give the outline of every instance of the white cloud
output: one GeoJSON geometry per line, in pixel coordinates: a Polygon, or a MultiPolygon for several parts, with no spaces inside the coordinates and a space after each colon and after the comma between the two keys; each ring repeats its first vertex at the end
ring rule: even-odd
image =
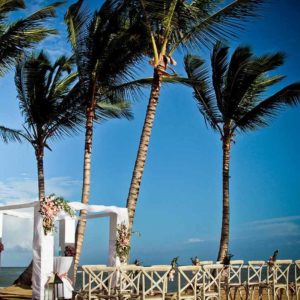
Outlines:
{"type": "MultiPolygon", "coordinates": [[[[5,245],[5,249],[10,249],[10,251],[31,250],[32,248],[33,226],[32,219],[23,219],[10,216],[4,216],[3,233],[3,241],[5,245]]],[[[11,178],[5,181],[0,181],[0,205],[4,205],[22,203],[37,201],[37,180],[30,178],[24,178],[11,178]]],[[[74,189],[78,189],[80,186],[80,181],[72,179],[68,177],[54,177],[46,180],[46,190],[57,195],[74,200],[70,198],[74,193],[74,189]]],[[[32,209],[16,210],[22,212],[32,213],[32,209]]]]}
{"type": "Polygon", "coordinates": [[[204,240],[199,238],[189,238],[186,242],[187,244],[191,244],[204,242],[204,240]]]}
{"type": "MultiPolygon", "coordinates": [[[[36,201],[38,196],[37,187],[37,180],[30,178],[10,178],[5,181],[0,181],[0,204],[10,204],[25,203],[29,202],[36,201]]],[[[54,177],[47,180],[45,184],[47,194],[51,193],[68,198],[73,194],[75,188],[77,189],[80,185],[80,181],[71,179],[70,177],[54,177]]]]}
{"type": "Polygon", "coordinates": [[[243,236],[251,235],[255,235],[257,237],[265,237],[269,238],[280,237],[285,237],[300,236],[300,216],[289,216],[285,217],[272,218],[263,220],[258,220],[246,223],[241,226],[238,231],[243,234],[243,236]]]}

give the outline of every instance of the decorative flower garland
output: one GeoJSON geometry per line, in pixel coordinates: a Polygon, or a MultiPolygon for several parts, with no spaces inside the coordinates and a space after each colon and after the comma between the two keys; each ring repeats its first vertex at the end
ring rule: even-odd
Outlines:
{"type": "Polygon", "coordinates": [[[117,226],[116,252],[116,253],[119,258],[121,263],[122,263],[126,262],[129,254],[130,248],[130,244],[128,227],[123,223],[117,226]]]}
{"type": "Polygon", "coordinates": [[[0,240],[0,255],[1,253],[2,252],[4,251],[4,245],[0,240]]]}
{"type": "Polygon", "coordinates": [[[54,218],[58,215],[60,211],[63,211],[72,217],[76,214],[75,213],[71,207],[69,206],[68,202],[61,197],[57,197],[56,198],[54,194],[52,194],[41,201],[40,205],[40,209],[39,211],[43,217],[43,224],[44,234],[47,235],[48,233],[52,233],[55,229],[54,218]]]}

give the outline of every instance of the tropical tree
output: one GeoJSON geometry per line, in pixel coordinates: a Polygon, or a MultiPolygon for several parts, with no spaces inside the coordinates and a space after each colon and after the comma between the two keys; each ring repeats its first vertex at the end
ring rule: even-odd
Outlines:
{"type": "Polygon", "coordinates": [[[49,18],[55,16],[55,8],[63,3],[61,2],[57,2],[43,8],[35,12],[30,16],[11,22],[8,19],[10,13],[25,8],[25,4],[23,0],[0,0],[0,77],[3,76],[10,67],[14,66],[16,61],[25,50],[33,46],[48,36],[57,32],[55,30],[47,28],[42,24],[49,18]]]}
{"type": "Polygon", "coordinates": [[[203,116],[207,124],[214,130],[220,134],[222,143],[223,155],[223,199],[222,226],[219,250],[217,259],[222,261],[228,252],[230,215],[229,186],[230,155],[231,145],[237,133],[242,133],[256,130],[261,127],[267,126],[271,118],[277,115],[282,108],[300,103],[300,82],[293,83],[283,88],[271,96],[266,97],[266,93],[270,87],[281,81],[284,77],[280,75],[269,76],[268,72],[272,71],[283,64],[284,58],[282,53],[267,54],[260,56],[255,56],[249,47],[243,46],[238,47],[233,53],[230,60],[228,56],[228,47],[224,46],[220,43],[215,43],[211,57],[211,78],[207,67],[201,57],[190,55],[185,56],[185,68],[189,78],[194,82],[193,86],[194,96],[199,110],[203,116]]]}
{"type": "MultiPolygon", "coordinates": [[[[9,14],[25,7],[24,1],[20,0],[0,0],[0,77],[2,77],[9,68],[13,66],[18,58],[23,52],[25,50],[31,47],[51,34],[55,34],[56,31],[43,26],[46,19],[55,16],[55,8],[61,4],[61,2],[57,2],[51,5],[42,8],[26,18],[20,19],[13,22],[9,22],[8,19],[9,14]]],[[[19,131],[14,130],[4,126],[0,126],[0,139],[6,143],[10,141],[19,141],[20,143],[19,131]]]]}
{"type": "MultiPolygon", "coordinates": [[[[123,99],[128,99],[129,92],[133,90],[133,86],[128,84],[129,80],[133,80],[133,70],[130,69],[141,57],[142,50],[145,46],[142,39],[137,39],[135,31],[141,32],[140,26],[136,20],[129,20],[126,13],[126,6],[122,5],[118,5],[113,1],[105,1],[101,8],[93,13],[88,12],[83,6],[83,1],[79,0],[69,8],[65,16],[65,21],[68,27],[69,37],[78,71],[79,81],[75,88],[78,92],[82,104],[85,110],[85,117],[86,121],[85,130],[84,160],[83,173],[83,182],[81,203],[89,204],[92,149],[94,122],[109,118],[130,118],[131,114],[129,108],[129,104],[123,99]]],[[[74,263],[74,283],[76,280],[76,275],[83,242],[86,223],[86,211],[82,210],[80,213],[81,218],[78,223],[76,231],[76,253],[74,263]]]]}
{"type": "Polygon", "coordinates": [[[247,17],[251,17],[255,16],[256,8],[264,1],[260,0],[237,0],[222,8],[219,5],[221,1],[217,0],[209,1],[197,0],[193,1],[163,0],[124,0],[132,10],[131,17],[136,16],[141,19],[141,26],[144,26],[150,47],[148,54],[151,58],[150,64],[153,68],[153,77],[147,110],[139,144],[138,151],[128,195],[127,202],[130,224],[129,228],[131,232],[144,169],[153,125],[158,103],[161,88],[164,78],[169,78],[177,74],[170,65],[177,65],[172,57],[173,53],[179,48],[184,48],[209,46],[219,39],[233,37],[238,29],[242,28],[242,21],[247,17]]]}
{"type": "MultiPolygon", "coordinates": [[[[30,143],[34,150],[37,163],[38,179],[38,192],[40,201],[45,198],[44,153],[45,148],[51,150],[49,143],[52,140],[63,137],[63,135],[69,135],[75,133],[82,120],[82,115],[76,98],[69,96],[72,88],[77,77],[77,73],[71,73],[71,62],[69,58],[65,56],[60,56],[53,64],[43,51],[37,54],[33,53],[29,56],[26,56],[19,61],[16,68],[15,77],[15,81],[20,109],[24,118],[23,130],[18,131],[18,137],[30,143]]],[[[28,267],[15,282],[15,284],[20,284],[31,285],[32,262],[28,267]]]]}

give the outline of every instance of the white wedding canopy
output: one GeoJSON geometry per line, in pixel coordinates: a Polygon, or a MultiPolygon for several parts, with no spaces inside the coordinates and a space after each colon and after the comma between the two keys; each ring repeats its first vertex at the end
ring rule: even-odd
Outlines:
{"type": "MultiPolygon", "coordinates": [[[[34,217],[33,234],[33,262],[32,287],[33,299],[44,299],[44,293],[46,284],[49,276],[53,271],[54,243],[53,235],[45,235],[42,226],[43,220],[41,215],[39,212],[39,204],[37,201],[29,203],[3,206],[0,206],[0,242],[2,238],[3,215],[9,215],[21,218],[34,217]],[[24,208],[34,208],[33,216],[27,213],[22,213],[15,211],[24,208]]],[[[92,205],[88,205],[77,202],[72,202],[68,204],[76,211],[84,209],[87,210],[88,214],[87,219],[109,217],[110,219],[109,245],[108,254],[108,264],[112,266],[118,266],[120,261],[116,254],[116,248],[117,226],[122,223],[128,225],[128,213],[127,209],[114,206],[92,205]]],[[[62,252],[67,245],[74,245],[75,241],[75,223],[78,217],[72,218],[64,213],[60,213],[57,218],[60,222],[59,242],[62,252]]]]}

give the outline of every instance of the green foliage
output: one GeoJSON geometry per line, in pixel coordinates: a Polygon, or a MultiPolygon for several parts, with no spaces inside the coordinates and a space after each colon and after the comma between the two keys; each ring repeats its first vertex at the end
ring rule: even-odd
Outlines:
{"type": "Polygon", "coordinates": [[[184,0],[180,1],[176,0],[121,0],[113,2],[120,6],[125,5],[128,7],[128,16],[130,20],[138,21],[143,27],[143,32],[140,33],[140,38],[144,39],[146,33],[148,40],[148,54],[154,57],[155,64],[156,64],[160,54],[168,56],[172,55],[174,51],[180,47],[184,48],[210,46],[217,40],[235,37],[238,31],[242,29],[246,20],[257,15],[257,8],[265,1],[261,0],[239,0],[235,1],[224,7],[221,0],[206,1],[200,0],[190,1],[184,0]]]}
{"type": "Polygon", "coordinates": [[[69,36],[69,40],[73,49],[74,59],[77,67],[79,80],[76,87],[78,95],[77,98],[82,100],[83,108],[92,107],[96,113],[96,121],[100,122],[103,120],[111,118],[132,118],[130,107],[126,102],[137,91],[138,87],[131,85],[131,89],[126,89],[126,84],[130,82],[134,77],[133,65],[142,58],[142,53],[145,46],[142,41],[136,38],[136,32],[140,32],[140,25],[136,23],[130,23],[126,17],[125,13],[126,9],[121,6],[115,6],[113,1],[106,1],[99,10],[91,14],[83,5],[83,1],[80,0],[70,6],[65,16],[65,21],[68,27],[69,36]]]}
{"type": "Polygon", "coordinates": [[[10,141],[15,142],[13,141],[21,142],[21,138],[20,135],[21,131],[17,130],[15,130],[8,128],[4,126],[0,126],[0,138],[4,143],[8,143],[10,141]]]}
{"type": "Polygon", "coordinates": [[[57,2],[43,8],[35,12],[31,15],[25,18],[19,19],[11,23],[8,22],[8,14],[17,10],[26,8],[23,0],[0,0],[0,76],[3,76],[6,71],[15,64],[16,60],[23,54],[26,49],[30,48],[48,36],[57,32],[42,25],[48,19],[55,16],[55,8],[62,4],[62,2],[57,2]]]}
{"type": "Polygon", "coordinates": [[[77,131],[83,119],[83,114],[80,107],[73,97],[68,97],[77,77],[77,73],[71,73],[72,63],[69,57],[63,56],[60,57],[52,64],[46,54],[43,51],[37,54],[33,53],[29,56],[24,56],[18,63],[16,69],[15,78],[20,108],[25,120],[24,127],[25,132],[22,133],[23,138],[30,142],[36,151],[44,147],[48,147],[48,140],[62,137],[64,135],[69,135],[77,131]]]}
{"type": "Polygon", "coordinates": [[[284,55],[280,52],[272,54],[268,54],[260,56],[255,56],[249,47],[241,46],[237,48],[229,60],[227,47],[218,42],[214,47],[211,58],[211,64],[212,74],[211,78],[203,60],[199,56],[187,55],[185,58],[185,68],[188,75],[189,79],[193,80],[194,97],[200,111],[204,117],[206,122],[214,129],[218,131],[224,137],[223,124],[230,130],[229,134],[233,136],[235,130],[245,131],[254,130],[260,127],[268,125],[268,120],[278,114],[280,110],[287,106],[299,104],[300,100],[300,82],[293,83],[283,88],[273,95],[266,97],[267,89],[281,81],[284,77],[280,75],[271,76],[267,74],[283,64],[284,60],[284,55]]]}

